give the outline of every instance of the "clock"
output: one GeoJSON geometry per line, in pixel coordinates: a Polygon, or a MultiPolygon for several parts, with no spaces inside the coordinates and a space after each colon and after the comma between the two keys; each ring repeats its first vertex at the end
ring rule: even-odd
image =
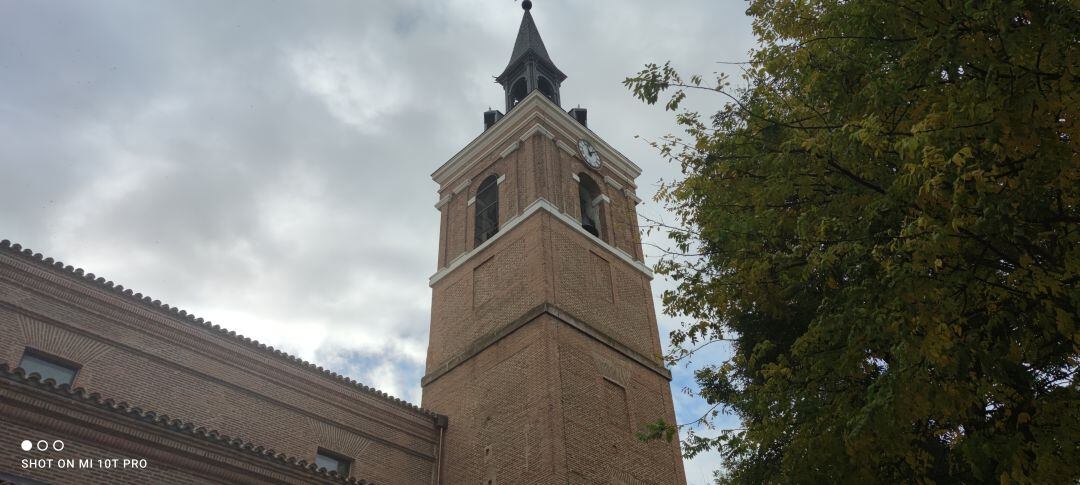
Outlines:
{"type": "Polygon", "coordinates": [[[580,140],[578,145],[579,151],[583,159],[588,166],[598,170],[601,166],[601,160],[597,151],[594,146],[585,139],[580,140]]]}

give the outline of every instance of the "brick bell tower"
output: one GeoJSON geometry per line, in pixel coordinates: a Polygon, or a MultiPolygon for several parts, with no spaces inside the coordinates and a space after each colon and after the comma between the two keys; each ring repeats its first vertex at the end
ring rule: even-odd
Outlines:
{"type": "Polygon", "coordinates": [[[438,270],[429,280],[433,295],[426,373],[422,380],[422,406],[449,417],[437,482],[448,484],[685,484],[678,442],[640,442],[634,435],[644,424],[662,418],[674,423],[669,371],[662,365],[660,341],[650,289],[651,272],[643,262],[636,212],[635,180],[641,169],[587,128],[585,109],[561,110],[559,86],[566,77],[550,59],[531,14],[528,0],[509,64],[496,79],[506,92],[506,115],[494,110],[484,113],[484,131],[431,175],[439,185],[440,232],[438,270]]]}

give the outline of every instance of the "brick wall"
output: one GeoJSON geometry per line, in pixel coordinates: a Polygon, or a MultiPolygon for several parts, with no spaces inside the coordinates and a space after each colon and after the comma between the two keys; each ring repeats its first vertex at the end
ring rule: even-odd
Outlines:
{"type": "Polygon", "coordinates": [[[432,320],[422,406],[447,415],[445,483],[517,484],[552,483],[685,484],[678,443],[640,443],[633,433],[659,417],[674,423],[669,374],[663,367],[648,272],[643,270],[633,183],[609,164],[597,171],[587,167],[576,154],[577,140],[553,121],[544,100],[522,103],[505,119],[478,139],[488,146],[470,145],[461,153],[477,155],[475,161],[460,157],[437,171],[444,225],[439,270],[433,279],[432,320]],[[472,207],[467,204],[481,181],[492,173],[507,177],[499,188],[501,226],[495,239],[478,248],[472,239],[472,207]],[[592,177],[603,197],[599,240],[580,229],[579,179],[592,177]],[[541,199],[552,208],[536,210],[541,199]]]}
{"type": "Polygon", "coordinates": [[[551,221],[549,233],[551,252],[551,264],[554,277],[554,304],[607,334],[634,350],[659,362],[660,348],[653,311],[648,277],[611,252],[601,249],[588,237],[556,221],[551,221]]]}
{"type": "Polygon", "coordinates": [[[0,477],[41,480],[57,483],[100,483],[123,484],[164,483],[296,484],[369,483],[364,480],[350,479],[315,470],[310,462],[255,446],[235,437],[228,436],[168,417],[100,398],[94,395],[30,378],[0,365],[0,426],[5,432],[0,438],[0,477]],[[21,445],[24,440],[30,441],[31,449],[27,451],[21,445]],[[123,460],[136,460],[137,466],[123,460]]]}
{"type": "Polygon", "coordinates": [[[427,363],[429,373],[465,350],[475,341],[509,323],[540,303],[548,301],[623,343],[635,351],[659,363],[660,345],[653,310],[648,277],[612,252],[597,246],[589,237],[571,228],[548,213],[541,211],[531,216],[482,251],[463,263],[433,285],[432,315],[427,363]]]}
{"type": "Polygon", "coordinates": [[[620,353],[606,346],[599,345],[583,333],[565,325],[557,325],[558,351],[561,374],[561,399],[564,404],[563,418],[569,483],[677,484],[685,482],[678,444],[659,441],[643,442],[637,440],[634,433],[644,431],[644,424],[663,418],[668,422],[675,422],[669,383],[665,377],[632,361],[620,353]]]}
{"type": "Polygon", "coordinates": [[[191,321],[169,310],[165,311],[61,269],[49,267],[29,256],[0,250],[0,362],[15,368],[27,346],[81,364],[74,384],[107,397],[187,420],[303,459],[312,460],[319,446],[353,458],[355,475],[382,483],[430,483],[436,455],[437,435],[433,414],[394,400],[257,345],[191,321]]]}
{"type": "Polygon", "coordinates": [[[532,483],[618,483],[652,485],[685,483],[678,444],[662,442],[641,443],[634,435],[646,423],[661,418],[674,423],[668,379],[552,316],[543,313],[426,385],[423,406],[450,416],[446,445],[446,483],[519,484],[532,483]]]}
{"type": "Polygon", "coordinates": [[[551,365],[551,339],[545,338],[543,325],[527,325],[425,387],[423,405],[451,416],[446,438],[446,454],[445,483],[454,484],[477,483],[486,485],[490,479],[494,484],[556,484],[562,475],[554,456],[559,428],[554,412],[558,402],[554,380],[558,370],[551,365]]]}
{"type": "Polygon", "coordinates": [[[439,189],[439,199],[448,198],[448,202],[440,207],[442,230],[440,244],[439,269],[448,266],[453,260],[474,248],[475,207],[467,203],[475,195],[480,183],[490,174],[506,176],[499,186],[500,225],[519,214],[534,201],[540,198],[547,200],[575,219],[580,220],[578,183],[573,177],[580,173],[586,173],[598,184],[601,194],[610,199],[601,208],[603,240],[640,260],[642,256],[638,245],[635,203],[630,196],[634,189],[631,181],[609,167],[593,170],[583,163],[575,153],[578,141],[558,132],[542,122],[524,125],[502,138],[476,164],[459,176],[445,182],[439,189]],[[535,130],[538,125],[544,129],[535,130]]]}
{"type": "Polygon", "coordinates": [[[494,331],[544,301],[545,285],[545,262],[541,236],[541,218],[530,218],[460,267],[433,287],[432,314],[430,333],[427,366],[428,372],[460,353],[482,336],[494,331]]]}
{"type": "Polygon", "coordinates": [[[154,461],[145,469],[107,469],[100,467],[89,469],[62,469],[57,466],[46,468],[23,468],[21,460],[26,459],[51,457],[55,459],[63,457],[79,459],[108,460],[122,456],[113,449],[109,449],[71,438],[67,435],[49,431],[43,431],[37,427],[31,427],[0,415],[0,425],[5,429],[5,435],[0,444],[6,450],[17,450],[23,438],[40,439],[50,441],[61,440],[66,444],[63,453],[22,453],[10,452],[0,453],[0,471],[14,476],[56,483],[108,483],[117,484],[166,483],[180,485],[196,485],[206,483],[209,478],[190,471],[167,465],[154,461]]]}

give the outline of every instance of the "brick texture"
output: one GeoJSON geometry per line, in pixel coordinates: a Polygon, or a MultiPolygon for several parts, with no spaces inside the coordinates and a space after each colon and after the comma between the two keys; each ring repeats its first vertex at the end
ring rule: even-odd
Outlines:
{"type": "Polygon", "coordinates": [[[674,422],[669,373],[663,368],[648,273],[643,268],[631,180],[606,165],[599,172],[586,167],[568,148],[578,144],[546,116],[564,115],[542,110],[518,125],[509,122],[514,112],[492,130],[507,130],[486,135],[492,146],[466,148],[482,154],[457,175],[442,182],[439,197],[452,197],[443,207],[446,234],[458,242],[442,245],[439,268],[432,283],[432,314],[422,406],[449,417],[441,473],[446,483],[515,484],[685,484],[678,444],[638,441],[634,433],[659,418],[674,422]],[[481,179],[493,174],[506,176],[499,188],[501,232],[481,246],[459,234],[468,232],[450,226],[469,221],[469,214],[459,214],[481,179]],[[593,177],[602,193],[600,238],[581,230],[577,175],[593,177]],[[453,194],[467,180],[470,188],[453,194]]]}
{"type": "Polygon", "coordinates": [[[382,483],[431,483],[438,445],[434,414],[382,397],[377,391],[365,389],[281,354],[223,332],[190,322],[177,314],[118,293],[65,270],[57,269],[10,250],[0,252],[0,363],[16,367],[27,347],[80,364],[74,384],[106,397],[191,422],[311,462],[320,446],[355,460],[352,469],[354,476],[382,483]]]}
{"type": "Polygon", "coordinates": [[[234,438],[132,407],[54,386],[10,372],[4,365],[0,370],[0,425],[5,431],[0,443],[5,452],[0,454],[0,475],[57,483],[100,483],[123,484],[164,483],[306,484],[353,483],[362,484],[366,481],[334,476],[314,469],[309,461],[288,457],[234,438]],[[34,444],[44,441],[45,447],[24,451],[21,444],[24,439],[34,444]],[[142,462],[135,466],[122,462],[129,459],[142,462]],[[51,458],[52,463],[40,463],[51,458]]]}
{"type": "Polygon", "coordinates": [[[86,392],[53,389],[17,372],[0,376],[0,426],[9,433],[2,446],[12,450],[14,436],[64,439],[73,458],[147,457],[153,466],[137,470],[24,470],[18,453],[0,452],[0,473],[60,483],[344,483],[307,467],[320,447],[353,459],[352,477],[384,484],[685,484],[678,444],[639,442],[633,433],[658,418],[674,421],[669,372],[663,368],[648,271],[643,265],[631,178],[611,159],[599,171],[586,167],[574,153],[578,136],[594,136],[565,127],[565,114],[542,97],[533,96],[462,153],[476,153],[439,184],[440,233],[437,272],[432,279],[432,311],[422,409],[400,401],[103,280],[2,242],[0,255],[0,370],[15,367],[28,347],[81,365],[73,384],[86,392]],[[499,234],[478,246],[474,238],[475,208],[470,202],[483,178],[499,175],[499,234]],[[596,181],[602,195],[599,238],[581,230],[577,180],[585,175],[596,181]]]}

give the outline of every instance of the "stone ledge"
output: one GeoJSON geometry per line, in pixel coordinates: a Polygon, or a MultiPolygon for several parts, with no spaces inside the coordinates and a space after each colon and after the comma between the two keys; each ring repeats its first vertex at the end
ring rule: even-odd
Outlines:
{"type": "MultiPolygon", "coordinates": [[[[513,228],[522,223],[534,214],[542,210],[550,214],[573,230],[589,239],[598,246],[627,264],[632,268],[644,275],[647,279],[652,280],[654,276],[652,270],[641,261],[637,261],[629,254],[608,243],[585,230],[578,221],[563,212],[547,199],[540,197],[528,206],[523,212],[508,219],[493,236],[474,248],[455,257],[444,267],[440,269],[429,278],[429,287],[433,287],[439,281],[447,276],[510,232],[513,228]]],[[[609,202],[609,198],[601,196],[609,202]]]]}
{"type": "Polygon", "coordinates": [[[544,303],[525,312],[518,318],[483,337],[463,351],[437,367],[421,379],[421,386],[425,387],[441,377],[540,316],[546,314],[580,331],[669,381],[672,379],[670,371],[643,355],[627,347],[608,335],[576,318],[567,312],[549,303],[544,303]]]}

